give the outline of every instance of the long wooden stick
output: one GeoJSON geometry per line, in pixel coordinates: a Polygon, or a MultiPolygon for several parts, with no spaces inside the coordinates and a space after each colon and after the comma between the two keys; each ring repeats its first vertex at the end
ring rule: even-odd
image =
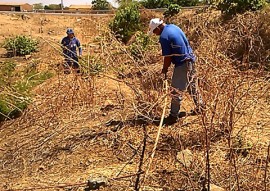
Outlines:
{"type": "MultiPolygon", "coordinates": [[[[148,164],[144,177],[141,184],[141,191],[143,188],[144,179],[145,181],[146,179],[151,166],[155,153],[157,146],[161,131],[162,128],[165,115],[166,108],[167,104],[167,98],[168,100],[167,96],[166,96],[164,100],[164,105],[162,115],[159,126],[155,142],[152,152],[149,163],[148,164]]],[[[165,87],[165,94],[167,95],[168,93],[168,82],[166,77],[164,81],[165,87]]]]}

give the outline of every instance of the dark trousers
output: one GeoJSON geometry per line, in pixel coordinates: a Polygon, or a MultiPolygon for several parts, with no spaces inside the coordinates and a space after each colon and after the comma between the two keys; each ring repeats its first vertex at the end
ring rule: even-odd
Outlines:
{"type": "Polygon", "coordinates": [[[65,69],[71,68],[75,69],[79,69],[78,58],[79,57],[73,57],[72,59],[70,58],[65,58],[65,66],[64,64],[65,69]]]}

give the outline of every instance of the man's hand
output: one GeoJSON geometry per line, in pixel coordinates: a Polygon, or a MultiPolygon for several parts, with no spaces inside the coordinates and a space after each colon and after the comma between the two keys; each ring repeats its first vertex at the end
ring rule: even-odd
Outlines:
{"type": "Polygon", "coordinates": [[[168,68],[163,68],[161,73],[166,75],[168,71],[168,68]]]}
{"type": "Polygon", "coordinates": [[[162,74],[164,74],[164,78],[167,79],[167,76],[168,68],[163,68],[162,70],[162,74]]]}
{"type": "Polygon", "coordinates": [[[168,71],[169,66],[170,68],[171,62],[171,57],[169,56],[165,56],[164,59],[163,67],[162,72],[162,74],[165,74],[165,77],[168,71]]]}

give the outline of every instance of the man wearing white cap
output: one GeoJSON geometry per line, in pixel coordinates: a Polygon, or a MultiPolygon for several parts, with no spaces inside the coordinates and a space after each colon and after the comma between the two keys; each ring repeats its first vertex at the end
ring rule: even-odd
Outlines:
{"type": "Polygon", "coordinates": [[[149,27],[149,34],[154,34],[160,36],[159,41],[161,45],[162,51],[162,56],[164,56],[164,62],[162,72],[166,77],[168,69],[172,62],[174,65],[174,69],[172,78],[172,82],[171,86],[173,87],[172,96],[170,115],[164,119],[164,124],[171,125],[177,122],[179,115],[180,108],[182,99],[182,91],[188,90],[189,94],[191,95],[196,106],[195,110],[192,110],[191,114],[197,114],[201,112],[201,109],[205,108],[202,98],[197,89],[196,83],[195,68],[195,56],[183,31],[177,26],[173,24],[166,24],[158,18],[150,20],[149,27]]]}

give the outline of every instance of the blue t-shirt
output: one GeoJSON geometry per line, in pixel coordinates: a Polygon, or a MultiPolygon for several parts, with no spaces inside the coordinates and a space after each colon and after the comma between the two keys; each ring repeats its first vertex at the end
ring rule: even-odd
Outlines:
{"type": "Polygon", "coordinates": [[[172,60],[172,63],[175,64],[175,67],[182,65],[186,60],[190,60],[194,62],[195,62],[195,56],[183,31],[177,26],[173,24],[166,24],[160,36],[159,42],[160,42],[162,49],[162,56],[171,56],[172,60]]]}
{"type": "Polygon", "coordinates": [[[71,39],[67,36],[62,39],[61,43],[63,47],[67,47],[65,48],[63,48],[63,52],[64,56],[67,56],[72,58],[76,58],[77,56],[77,47],[79,48],[79,52],[80,56],[82,54],[82,50],[80,45],[80,41],[75,37],[74,37],[71,39]]]}

